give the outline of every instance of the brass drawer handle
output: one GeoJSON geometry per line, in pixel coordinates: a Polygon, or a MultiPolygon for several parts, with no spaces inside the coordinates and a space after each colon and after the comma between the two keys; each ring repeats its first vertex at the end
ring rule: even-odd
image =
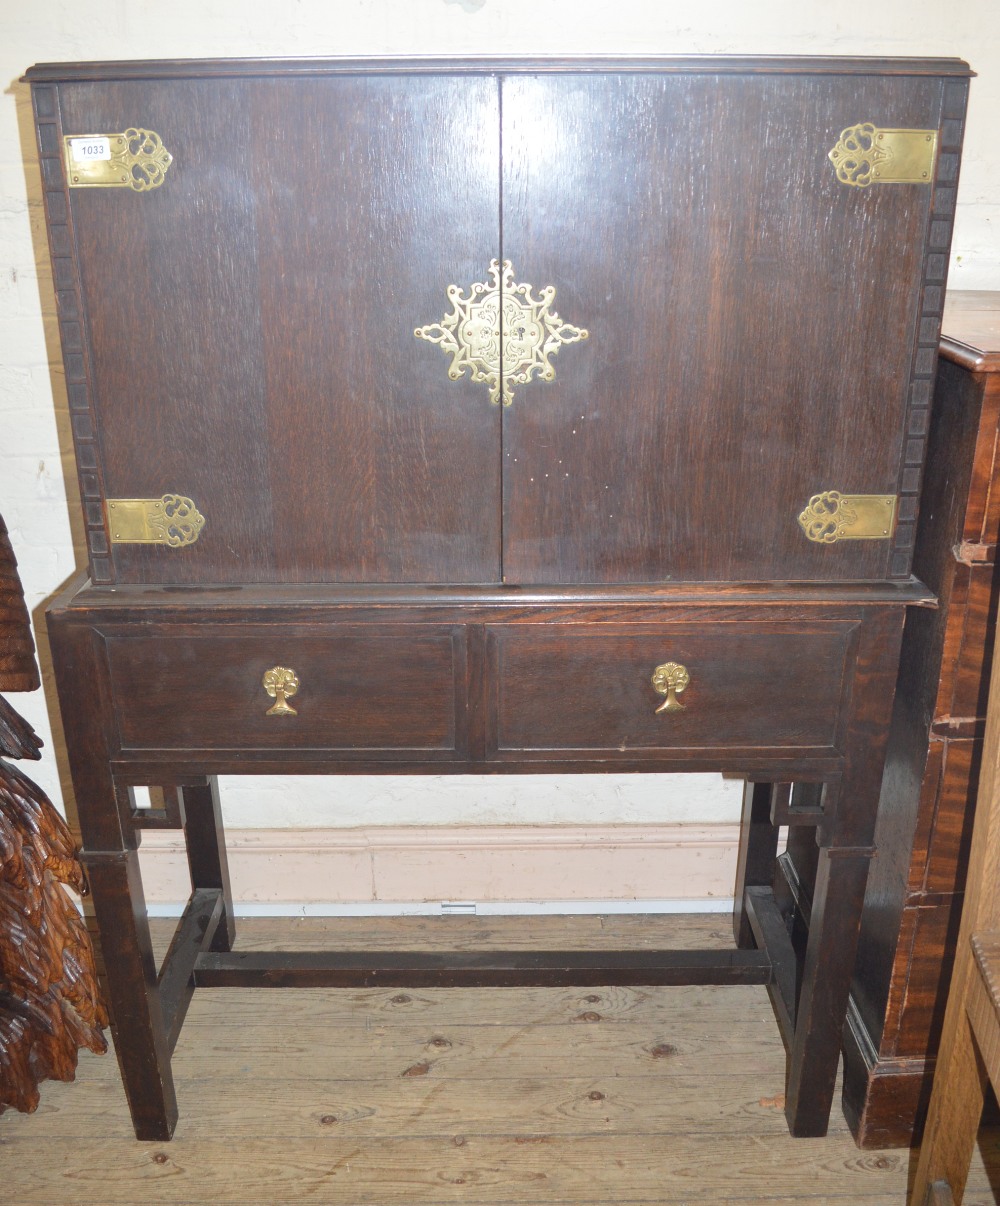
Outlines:
{"type": "Polygon", "coordinates": [[[689,683],[691,677],[686,667],[677,663],[669,662],[656,667],[652,679],[652,684],[657,693],[666,696],[665,702],[656,709],[656,713],[684,711],[684,705],[679,702],[677,695],[683,692],[689,683]]]}
{"type": "Polygon", "coordinates": [[[279,665],[270,669],[264,674],[262,682],[267,694],[276,700],[275,704],[266,712],[266,716],[296,716],[298,712],[287,703],[287,699],[297,693],[299,686],[299,679],[294,670],[279,665]]]}

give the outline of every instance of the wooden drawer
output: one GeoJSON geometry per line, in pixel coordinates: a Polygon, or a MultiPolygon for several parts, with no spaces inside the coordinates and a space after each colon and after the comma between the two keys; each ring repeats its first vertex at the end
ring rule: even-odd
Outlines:
{"type": "Polygon", "coordinates": [[[500,625],[489,628],[490,691],[487,756],[502,760],[598,757],[602,760],[634,761],[637,753],[682,760],[686,756],[776,752],[780,757],[834,755],[841,745],[843,720],[853,666],[856,627],[851,621],[790,624],[759,622],[641,625],[500,625]],[[665,700],[650,682],[657,666],[670,662],[680,663],[689,671],[689,684],[678,698],[683,710],[656,713],[665,700]]]}
{"type": "Polygon", "coordinates": [[[467,745],[464,627],[458,626],[379,628],[327,626],[304,631],[285,625],[255,625],[238,628],[199,625],[195,636],[167,627],[140,635],[108,634],[106,638],[111,682],[122,750],[263,751],[326,750],[347,757],[390,759],[418,751],[421,759],[461,757],[467,745]],[[264,673],[277,666],[293,669],[299,680],[298,690],[288,701],[296,715],[267,715],[276,702],[263,688],[264,673]]]}

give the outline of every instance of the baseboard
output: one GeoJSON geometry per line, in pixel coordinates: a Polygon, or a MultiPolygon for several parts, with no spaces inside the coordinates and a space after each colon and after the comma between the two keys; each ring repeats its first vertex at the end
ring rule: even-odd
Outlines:
{"type": "MultiPolygon", "coordinates": [[[[731,908],[739,837],[737,824],[613,826],[382,827],[367,829],[277,829],[229,830],[226,841],[237,908],[243,913],[440,912],[442,902],[457,902],[456,912],[475,902],[478,912],[527,910],[532,901],[539,906],[530,911],[590,912],[601,905],[628,906],[646,911],[722,911],[731,908]]],[[[174,831],[146,830],[140,852],[145,892],[151,912],[170,912],[187,897],[189,888],[182,836],[174,831]]]]}

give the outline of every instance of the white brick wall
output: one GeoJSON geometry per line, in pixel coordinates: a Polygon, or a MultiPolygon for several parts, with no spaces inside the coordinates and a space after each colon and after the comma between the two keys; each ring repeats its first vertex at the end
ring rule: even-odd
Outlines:
{"type": "MultiPolygon", "coordinates": [[[[333,0],[159,0],[0,0],[0,376],[0,503],[19,559],[29,604],[34,611],[76,567],[72,535],[80,536],[74,501],[67,505],[63,468],[74,490],[65,401],[44,242],[27,89],[15,80],[32,62],[73,59],[326,54],[767,53],[906,55],[959,55],[976,67],[950,283],[961,288],[1000,288],[1000,152],[995,133],[1000,115],[1000,28],[995,0],[882,0],[832,0],[810,3],[799,0],[333,0]]],[[[242,780],[227,783],[228,819],[243,827],[427,823],[431,819],[455,824],[653,822],[693,820],[724,821],[734,818],[739,791],[709,775],[690,782],[648,777],[530,781],[409,780],[296,781],[293,791],[272,781],[242,780]]],[[[13,699],[49,743],[36,777],[58,799],[59,775],[44,698],[38,693],[13,699]]]]}

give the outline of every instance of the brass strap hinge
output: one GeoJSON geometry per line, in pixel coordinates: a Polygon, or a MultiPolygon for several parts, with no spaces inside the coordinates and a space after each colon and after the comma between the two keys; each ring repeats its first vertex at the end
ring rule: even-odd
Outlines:
{"type": "Polygon", "coordinates": [[[205,524],[205,519],[190,498],[176,494],[166,494],[157,499],[130,499],[122,498],[108,499],[106,504],[109,533],[112,543],[164,544],[173,548],[187,546],[197,541],[205,524]]]}
{"type": "Polygon", "coordinates": [[[843,540],[861,540],[890,539],[894,531],[897,507],[897,495],[848,495],[835,491],[825,491],[811,497],[806,507],[797,518],[808,539],[814,542],[828,544],[843,540]]]}
{"type": "Polygon", "coordinates": [[[65,136],[63,141],[67,182],[70,188],[89,187],[119,187],[141,192],[157,188],[163,183],[165,174],[173,160],[158,134],[149,130],[132,127],[120,133],[65,136]]]}
{"type": "Polygon", "coordinates": [[[841,183],[862,189],[874,183],[932,183],[937,146],[938,132],[933,129],[880,128],[867,121],[844,129],[828,156],[841,183]]]}

